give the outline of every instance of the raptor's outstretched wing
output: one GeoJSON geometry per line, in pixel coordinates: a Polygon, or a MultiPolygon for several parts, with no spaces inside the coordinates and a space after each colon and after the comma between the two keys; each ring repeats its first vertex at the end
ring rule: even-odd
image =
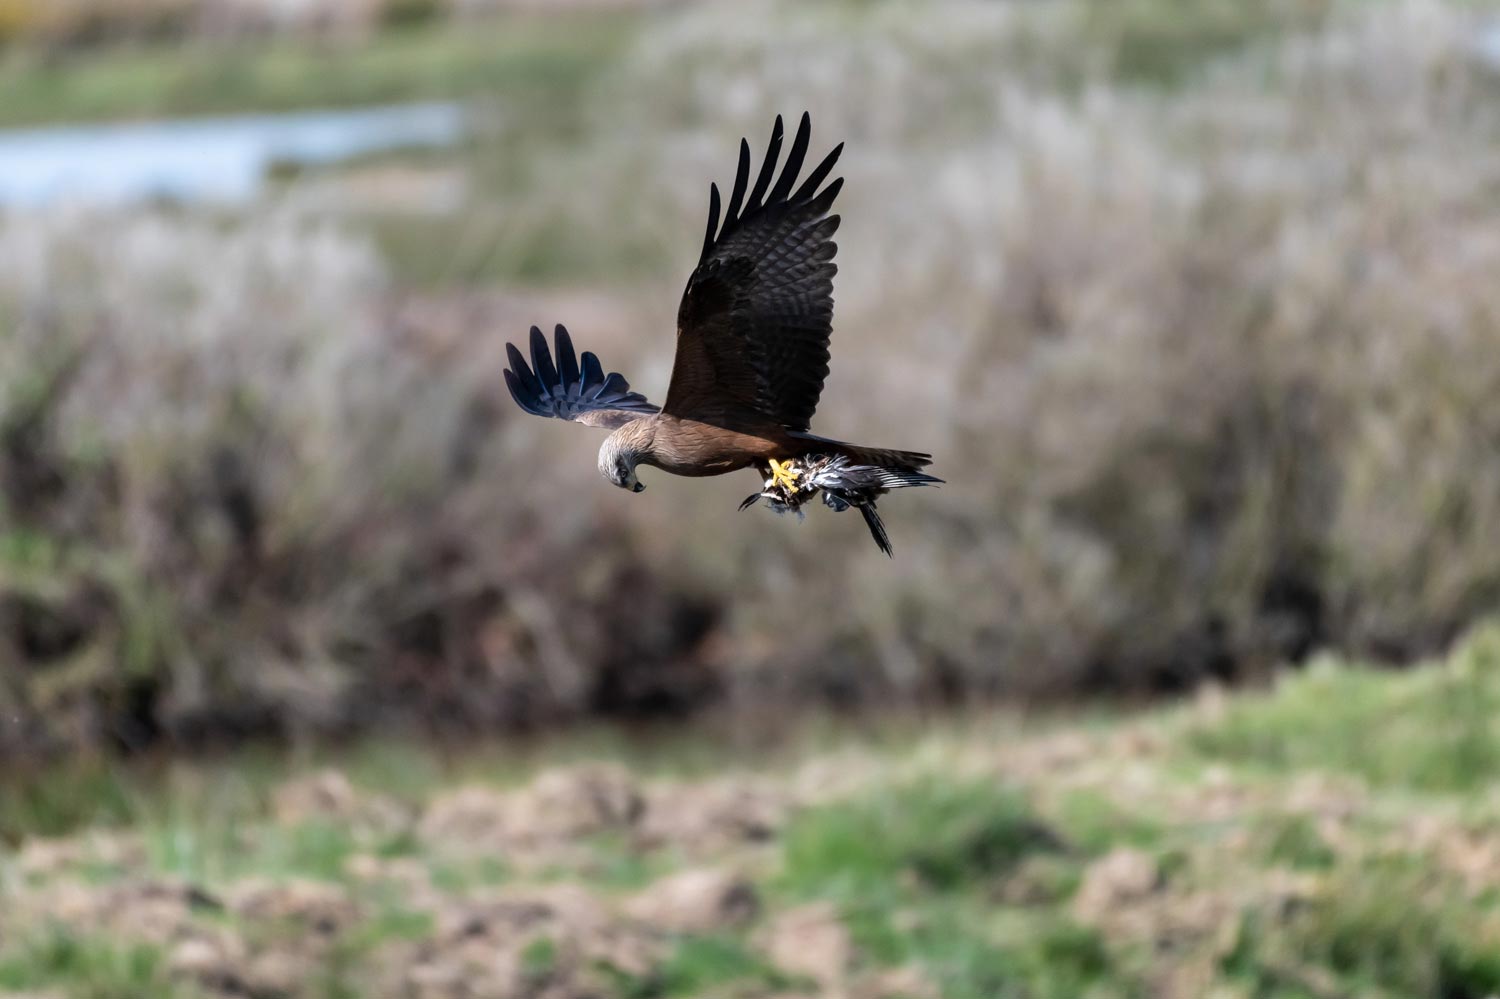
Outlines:
{"type": "Polygon", "coordinates": [[[618,373],[605,374],[597,357],[591,352],[583,352],[581,368],[567,329],[560,325],[555,328],[556,366],[542,331],[533,325],[530,332],[531,366],[527,364],[520,351],[512,344],[506,343],[510,367],[504,371],[505,382],[518,405],[527,412],[539,416],[560,418],[598,427],[615,428],[640,416],[657,412],[658,408],[640,394],[630,391],[628,381],[618,373]]]}
{"type": "Polygon", "coordinates": [[[671,382],[664,407],[667,413],[730,428],[749,420],[766,421],[794,430],[807,430],[828,372],[836,232],[840,217],[827,214],[843,183],[840,177],[819,190],[843,150],[840,143],[794,190],[808,147],[811,120],[804,114],[779,177],[772,185],[783,140],[783,122],[778,115],[763,165],[749,193],[750,155],[748,143],[742,140],[734,187],[720,228],[720,196],[716,185],[711,187],[709,220],[700,262],[689,280],[679,309],[677,350],[671,382]]]}

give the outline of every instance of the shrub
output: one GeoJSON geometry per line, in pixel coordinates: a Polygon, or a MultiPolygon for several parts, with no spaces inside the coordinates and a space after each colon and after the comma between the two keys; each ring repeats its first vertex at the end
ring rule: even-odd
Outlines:
{"type": "MultiPolygon", "coordinates": [[[[1484,386],[1494,384],[1499,248],[1486,226],[1495,78],[1470,45],[1471,15],[1445,6],[1387,6],[1276,20],[1281,32],[1257,29],[1186,91],[1135,90],[1096,76],[1076,88],[1007,48],[1068,34],[1054,21],[1002,5],[958,6],[948,19],[903,20],[899,4],[852,25],[827,12],[785,26],[753,5],[741,14],[707,10],[647,42],[626,77],[673,90],[664,117],[616,116],[635,135],[679,116],[713,132],[722,94],[736,95],[727,128],[682,150],[698,175],[726,169],[711,153],[783,108],[807,105],[849,141],[833,370],[818,421],[823,433],[933,449],[949,484],[940,494],[891,500],[896,571],[864,569],[855,531],[819,524],[817,540],[783,540],[770,578],[718,570],[737,588],[735,625],[808,655],[746,665],[747,689],[791,683],[842,698],[1181,688],[1205,676],[1251,676],[1327,643],[1398,659],[1443,644],[1492,602],[1500,570],[1493,544],[1500,467],[1488,459],[1496,433],[1484,386]],[[829,614],[807,615],[808,592],[842,593],[829,614]],[[828,71],[796,77],[779,69],[797,58],[821,62],[828,71]],[[965,73],[932,73],[939,57],[965,73]]],[[[766,543],[755,528],[725,562],[740,566],[766,543]]]]}
{"type": "Polygon", "coordinates": [[[419,254],[486,246],[512,281],[633,259],[615,308],[591,310],[585,296],[507,300],[502,319],[415,321],[357,233],[281,211],[244,223],[155,214],[7,218],[0,231],[0,611],[4,616],[3,742],[142,744],[164,733],[335,732],[417,716],[448,726],[525,725],[592,712],[691,710],[724,693],[742,706],[1183,689],[1205,677],[1254,677],[1325,644],[1402,660],[1444,644],[1492,605],[1500,586],[1500,464],[1496,464],[1500,244],[1487,224],[1497,177],[1494,70],[1473,50],[1473,15],[1458,6],[1255,4],[1213,56],[1170,76],[1191,88],[1137,87],[1111,55],[1170,4],[1141,1],[1114,15],[1092,6],[951,3],[938,18],[913,5],[696,5],[645,24],[636,46],[545,143],[524,113],[500,131],[508,195],[459,240],[424,241],[419,254]],[[773,112],[812,108],[819,142],[848,138],[833,367],[816,428],[830,436],[933,451],[946,488],[886,504],[898,561],[882,560],[855,519],[819,512],[803,527],[735,509],[746,482],[671,482],[635,503],[599,485],[587,432],[523,418],[499,389],[503,339],[558,319],[659,400],[671,365],[671,317],[702,221],[707,177],[726,178],[740,133],[760,138],[773,112]],[[635,329],[635,352],[609,340],[635,329]]]}
{"type": "MultiPolygon", "coordinates": [[[[0,228],[0,248],[19,265],[0,276],[0,610],[6,617],[0,744],[85,742],[102,737],[128,748],[164,735],[224,738],[256,731],[336,731],[414,709],[457,723],[529,722],[592,708],[601,684],[622,682],[636,658],[658,660],[694,628],[620,637],[612,633],[619,614],[661,615],[675,623],[699,603],[681,590],[673,596],[649,578],[630,580],[630,540],[572,517],[546,519],[516,508],[497,468],[509,461],[536,466],[527,486],[547,491],[548,463],[524,460],[495,418],[501,343],[483,348],[489,361],[435,355],[377,314],[383,278],[367,246],[318,224],[279,214],[225,232],[218,224],[150,216],[78,214],[54,218],[13,218],[0,228]],[[568,599],[601,601],[616,585],[629,587],[630,599],[564,632],[550,609],[568,599]],[[559,572],[540,571],[567,549],[559,572]]],[[[617,699],[651,698],[667,688],[649,679],[617,699]]]]}

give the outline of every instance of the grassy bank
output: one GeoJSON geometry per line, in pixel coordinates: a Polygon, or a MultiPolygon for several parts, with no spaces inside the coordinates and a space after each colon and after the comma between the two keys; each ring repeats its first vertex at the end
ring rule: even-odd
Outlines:
{"type": "Polygon", "coordinates": [[[1500,631],[1489,628],[1422,672],[1395,675],[1329,659],[1265,692],[1203,697],[1192,706],[1114,721],[1024,726],[997,717],[956,719],[889,735],[793,741],[752,769],[731,763],[722,745],[683,738],[647,749],[616,736],[535,750],[449,755],[388,744],[293,766],[268,756],[206,767],[178,763],[166,777],[41,780],[5,787],[7,848],[0,855],[0,989],[72,996],[443,995],[1122,997],[1482,997],[1500,989],[1500,809],[1492,792],[1500,738],[1487,708],[1500,698],[1500,631]]]}
{"type": "Polygon", "coordinates": [[[439,23],[383,32],[365,41],[332,42],[288,37],[223,45],[208,39],[56,52],[18,46],[0,53],[0,127],[64,122],[349,106],[434,99],[488,98],[503,101],[552,101],[575,96],[628,40],[638,19],[631,14],[591,14],[587,16],[513,14],[472,24],[439,23]]]}
{"type": "MultiPolygon", "coordinates": [[[[311,29],[274,35],[153,30],[149,4],[133,17],[102,2],[83,43],[68,44],[45,34],[20,33],[0,48],[0,125],[363,104],[406,100],[525,95],[538,89],[575,87],[609,63],[639,26],[660,15],[607,8],[542,14],[503,10],[469,20],[391,18],[383,28],[324,38],[311,29]]],[[[1335,7],[1333,0],[1249,0],[1184,4],[1181,0],[1066,0],[1046,5],[1016,5],[1003,13],[1029,41],[1024,50],[1009,56],[1028,72],[1071,85],[1097,75],[1128,83],[1171,88],[1188,83],[1211,61],[1256,45],[1317,29],[1335,7]]],[[[851,34],[920,6],[907,3],[868,4],[852,1],[822,4],[814,19],[851,34]]],[[[764,3],[759,19],[787,24],[789,40],[800,30],[785,8],[764,3]]],[[[0,39],[4,38],[3,10],[0,6],[0,39]]]]}

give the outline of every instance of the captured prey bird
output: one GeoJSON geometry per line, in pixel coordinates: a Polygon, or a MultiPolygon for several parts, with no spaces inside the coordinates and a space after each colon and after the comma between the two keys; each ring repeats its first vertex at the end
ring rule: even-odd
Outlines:
{"type": "Polygon", "coordinates": [[[761,500],[778,512],[796,511],[818,494],[833,511],[858,508],[879,548],[890,556],[891,545],[875,503],[890,490],[942,482],[921,470],[932,462],[929,454],[856,445],[813,435],[809,429],[829,368],[838,215],[829,214],[843,178],[824,184],[840,156],[841,143],[798,183],[810,139],[810,119],[805,113],[778,176],[777,165],[784,139],[782,118],[776,118],[768,149],[752,185],[750,148],[742,139],[734,184],[720,224],[720,191],[711,184],[708,225],[700,257],[679,306],[674,367],[663,405],[652,405],[618,373],[605,373],[596,355],[585,351],[580,362],[566,328],[555,327],[555,358],[539,328],[530,329],[531,365],[511,343],[505,380],[519,407],[534,415],[561,418],[612,431],[599,450],[599,470],[611,483],[637,493],[644,489],[636,470],[643,465],[684,476],[709,476],[751,467],[762,477],[763,488],[746,499],[741,510],[761,500]]]}

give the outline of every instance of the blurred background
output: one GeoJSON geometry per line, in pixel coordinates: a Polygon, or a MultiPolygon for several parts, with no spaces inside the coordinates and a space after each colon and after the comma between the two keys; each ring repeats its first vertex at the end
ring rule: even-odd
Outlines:
{"type": "Polygon", "coordinates": [[[1500,991],[1500,635],[1481,626],[1500,593],[1500,6],[1477,0],[554,0],[0,0],[0,899],[0,995],[209,995],[1486,996],[1500,991]],[[750,474],[694,481],[645,472],[652,497],[621,494],[596,473],[597,432],[526,417],[504,391],[504,342],[557,322],[657,402],[670,376],[676,304],[700,245],[709,181],[730,182],[742,134],[759,156],[775,115],[812,112],[814,154],[846,140],[833,364],[814,429],[829,436],[933,453],[946,487],[884,503],[897,558],[881,557],[857,518],[736,513],[750,474]],[[532,881],[590,892],[531,922],[506,907],[532,881]]]}

